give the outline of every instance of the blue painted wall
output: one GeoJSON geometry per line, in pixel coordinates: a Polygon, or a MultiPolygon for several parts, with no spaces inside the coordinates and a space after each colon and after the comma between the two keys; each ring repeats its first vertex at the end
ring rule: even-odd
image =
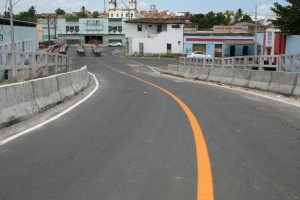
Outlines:
{"type": "MultiPolygon", "coordinates": [[[[224,42],[213,42],[191,41],[187,41],[186,42],[187,38],[192,38],[211,39],[253,39],[254,41],[254,36],[184,36],[184,53],[186,54],[194,51],[193,48],[193,44],[206,44],[206,53],[212,56],[213,58],[215,55],[215,45],[218,44],[222,44],[222,57],[228,57],[230,54],[230,46],[235,46],[235,56],[242,56],[243,54],[243,47],[246,46],[248,47],[248,55],[254,55],[254,51],[255,45],[253,44],[227,44],[224,42]]],[[[259,39],[263,41],[263,36],[259,39]]]]}
{"type": "Polygon", "coordinates": [[[300,52],[300,35],[289,35],[288,37],[287,35],[286,46],[286,51],[285,49],[286,54],[299,54],[300,52]]]}

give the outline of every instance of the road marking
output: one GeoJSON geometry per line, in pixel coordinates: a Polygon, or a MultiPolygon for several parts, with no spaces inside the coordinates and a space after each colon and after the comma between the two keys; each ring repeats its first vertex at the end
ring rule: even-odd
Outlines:
{"type": "Polygon", "coordinates": [[[126,73],[122,71],[116,69],[97,59],[98,62],[115,71],[122,74],[147,84],[167,94],[180,105],[189,120],[194,136],[195,144],[196,148],[197,164],[198,179],[197,184],[197,200],[214,200],[213,184],[211,168],[210,163],[209,156],[205,140],[200,126],[195,116],[185,103],[175,95],[169,91],[159,86],[147,81],[135,76],[126,73]]]}
{"type": "Polygon", "coordinates": [[[12,136],[7,138],[7,139],[0,141],[0,146],[5,144],[13,140],[30,132],[39,128],[40,128],[45,125],[59,118],[75,108],[91,97],[98,89],[99,87],[99,83],[97,79],[94,74],[93,74],[89,72],[93,77],[96,83],[96,85],[94,89],[84,98],[75,104],[65,110],[64,111],[49,119],[28,129],[18,133],[12,136]]]}

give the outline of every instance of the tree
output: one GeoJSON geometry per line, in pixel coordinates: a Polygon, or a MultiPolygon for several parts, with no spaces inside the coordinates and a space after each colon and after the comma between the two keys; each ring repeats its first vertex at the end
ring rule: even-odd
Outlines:
{"type": "Polygon", "coordinates": [[[65,13],[66,12],[62,9],[58,8],[55,10],[56,15],[64,15],[65,13]]]}
{"type": "Polygon", "coordinates": [[[243,17],[244,15],[242,9],[239,8],[235,14],[234,17],[234,21],[236,22],[240,22],[240,21],[243,17]]]}
{"type": "Polygon", "coordinates": [[[270,20],[274,25],[275,27],[280,29],[281,32],[285,34],[296,35],[300,35],[300,11],[299,13],[300,7],[300,1],[298,0],[285,0],[291,5],[285,6],[283,6],[278,3],[274,3],[274,7],[270,9],[276,14],[277,18],[276,20],[270,20]]]}
{"type": "Polygon", "coordinates": [[[231,18],[234,14],[234,12],[232,11],[227,10],[223,13],[226,18],[225,21],[225,25],[229,25],[231,22],[231,18]]]}
{"type": "Polygon", "coordinates": [[[203,14],[198,14],[192,15],[191,20],[192,23],[194,23],[198,24],[198,28],[201,29],[206,29],[213,28],[213,26],[218,25],[225,25],[226,23],[226,18],[223,13],[215,13],[212,11],[211,11],[206,14],[207,15],[203,14]]]}
{"type": "Polygon", "coordinates": [[[77,17],[80,18],[86,18],[89,16],[87,14],[88,12],[85,8],[83,5],[80,11],[80,12],[77,13],[77,17]]]}
{"type": "Polygon", "coordinates": [[[34,6],[32,6],[27,10],[29,11],[23,11],[19,12],[19,14],[13,17],[15,18],[15,19],[23,21],[36,22],[36,11],[34,6]]]}
{"type": "Polygon", "coordinates": [[[9,11],[5,11],[3,14],[5,18],[10,18],[10,12],[9,11]]]}
{"type": "Polygon", "coordinates": [[[99,13],[98,11],[94,11],[93,14],[93,18],[98,18],[100,14],[99,13]]]}
{"type": "Polygon", "coordinates": [[[242,18],[241,20],[240,18],[240,22],[246,22],[253,23],[253,21],[251,17],[247,14],[244,14],[242,18]]]}

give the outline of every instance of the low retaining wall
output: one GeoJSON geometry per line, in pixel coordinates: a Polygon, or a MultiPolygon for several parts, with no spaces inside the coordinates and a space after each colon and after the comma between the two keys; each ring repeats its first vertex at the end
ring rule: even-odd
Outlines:
{"type": "Polygon", "coordinates": [[[167,73],[174,75],[179,75],[188,78],[218,82],[219,81],[228,84],[244,87],[249,87],[254,89],[258,89],[286,95],[300,96],[300,73],[281,72],[261,71],[247,70],[237,69],[213,68],[197,67],[185,66],[173,65],[169,65],[167,69],[167,73]]]}
{"type": "Polygon", "coordinates": [[[297,78],[295,86],[293,93],[294,96],[300,96],[300,73],[297,73],[297,78]]]}
{"type": "Polygon", "coordinates": [[[233,79],[234,71],[233,69],[217,68],[211,68],[209,72],[208,81],[212,81],[219,82],[219,81],[226,84],[231,84],[231,83],[233,79]]]}
{"type": "Polygon", "coordinates": [[[234,76],[231,84],[234,85],[242,87],[248,87],[249,85],[251,72],[250,70],[234,69],[234,76]]]}
{"type": "Polygon", "coordinates": [[[271,81],[269,85],[267,90],[271,92],[284,94],[285,95],[292,95],[295,87],[295,85],[297,78],[297,73],[283,72],[272,72],[271,75],[271,81]]]}
{"type": "Polygon", "coordinates": [[[33,80],[21,83],[12,84],[0,86],[0,128],[11,124],[27,118],[37,113],[57,104],[61,102],[65,99],[69,98],[82,90],[88,86],[89,81],[89,77],[87,67],[82,68],[82,69],[74,71],[45,78],[33,80]]]}
{"type": "Polygon", "coordinates": [[[271,72],[269,71],[251,71],[249,86],[251,88],[265,90],[267,90],[271,81],[271,72]]]}

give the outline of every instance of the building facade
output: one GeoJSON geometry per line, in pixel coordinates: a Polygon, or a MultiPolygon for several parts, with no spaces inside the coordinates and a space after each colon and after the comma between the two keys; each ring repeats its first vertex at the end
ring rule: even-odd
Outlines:
{"type": "MultiPolygon", "coordinates": [[[[19,21],[15,20],[14,23],[14,31],[15,49],[16,51],[31,52],[37,52],[38,50],[38,39],[37,24],[28,22],[19,21]]],[[[9,51],[11,50],[11,34],[10,19],[0,18],[0,50],[9,51]]]]}
{"type": "Polygon", "coordinates": [[[109,0],[109,18],[128,18],[133,19],[138,17],[137,5],[137,1],[135,0],[129,0],[129,4],[127,6],[122,0],[120,4],[119,3],[118,5],[116,0],[109,0]]]}
{"type": "Polygon", "coordinates": [[[97,44],[105,46],[109,43],[115,41],[121,42],[121,43],[125,44],[125,33],[124,35],[125,26],[124,19],[120,18],[62,18],[57,20],[57,34],[59,40],[64,41],[68,44],[97,44]]]}
{"type": "Polygon", "coordinates": [[[136,19],[125,21],[126,25],[125,33],[127,42],[127,52],[129,55],[136,54],[146,55],[149,54],[182,54],[183,50],[183,32],[185,20],[182,18],[139,18],[141,19],[136,19]]]}
{"type": "MultiPolygon", "coordinates": [[[[37,25],[34,23],[32,23],[20,21],[15,20],[13,23],[14,31],[15,49],[16,51],[27,52],[34,52],[34,53],[38,51],[38,40],[37,25]]],[[[11,51],[12,47],[11,38],[11,32],[10,19],[0,18],[0,51],[11,51]]],[[[8,59],[5,55],[0,54],[0,65],[7,65],[8,59]]],[[[4,78],[5,72],[5,70],[1,69],[0,70],[0,81],[4,78]]]]}
{"type": "Polygon", "coordinates": [[[198,34],[186,34],[184,37],[184,53],[187,54],[196,51],[201,51],[210,55],[213,57],[224,57],[241,56],[254,55],[254,51],[255,41],[254,36],[242,36],[220,35],[210,35],[204,34],[206,35],[198,34]]]}

